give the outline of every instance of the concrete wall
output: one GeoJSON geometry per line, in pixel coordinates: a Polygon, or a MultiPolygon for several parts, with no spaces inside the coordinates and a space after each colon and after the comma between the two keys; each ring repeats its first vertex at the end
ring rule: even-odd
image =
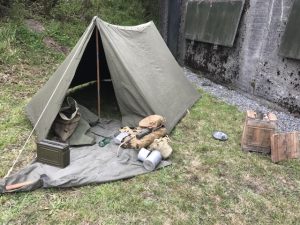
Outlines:
{"type": "Polygon", "coordinates": [[[160,25],[159,29],[162,36],[175,58],[179,57],[178,53],[179,53],[178,49],[179,43],[178,44],[179,38],[182,34],[182,30],[180,29],[184,28],[184,26],[182,27],[180,23],[182,18],[184,11],[182,7],[186,4],[182,3],[187,0],[160,0],[160,25]]]}
{"type": "Polygon", "coordinates": [[[166,0],[162,0],[158,3],[160,4],[159,7],[160,25],[159,30],[162,36],[165,41],[166,42],[167,42],[167,38],[168,28],[167,30],[168,24],[168,6],[169,8],[168,1],[166,0]]]}
{"type": "Polygon", "coordinates": [[[234,46],[230,48],[186,40],[183,35],[186,4],[187,0],[183,0],[181,23],[178,48],[178,62],[184,62],[186,66],[199,71],[210,79],[222,84],[231,86],[276,103],[286,108],[291,112],[300,113],[300,60],[289,59],[278,56],[278,51],[281,39],[286,25],[293,0],[246,0],[234,46]]]}

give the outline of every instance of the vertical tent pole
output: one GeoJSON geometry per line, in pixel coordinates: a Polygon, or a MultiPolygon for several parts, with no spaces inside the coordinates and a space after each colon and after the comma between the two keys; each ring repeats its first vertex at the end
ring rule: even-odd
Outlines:
{"type": "Polygon", "coordinates": [[[100,120],[100,73],[99,56],[99,36],[98,31],[96,26],[96,53],[97,69],[97,97],[98,103],[97,101],[98,111],[98,117],[100,120]]]}

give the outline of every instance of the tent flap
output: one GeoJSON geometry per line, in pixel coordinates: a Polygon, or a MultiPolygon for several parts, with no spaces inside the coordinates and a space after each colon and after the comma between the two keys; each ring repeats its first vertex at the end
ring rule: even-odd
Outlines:
{"type": "MultiPolygon", "coordinates": [[[[36,132],[39,140],[46,137],[66,95],[74,76],[85,76],[85,74],[77,74],[76,71],[79,64],[82,59],[84,51],[93,34],[95,27],[99,31],[115,93],[121,113],[123,125],[136,126],[139,120],[151,114],[158,114],[164,116],[167,120],[167,128],[169,133],[185,113],[188,108],[192,106],[199,97],[199,94],[184,76],[182,68],[178,64],[171,53],[160,35],[153,22],[131,27],[126,27],[111,25],[95,17],[74,48],[57,70],[50,78],[48,82],[39,90],[26,107],[27,114],[33,125],[36,125],[36,132]]],[[[83,57],[90,57],[93,61],[95,56],[87,54],[83,57]]]]}
{"type": "Polygon", "coordinates": [[[167,120],[167,129],[170,132],[184,114],[188,108],[192,106],[199,97],[199,94],[185,77],[181,68],[169,50],[153,22],[133,27],[126,27],[111,25],[97,18],[97,26],[100,31],[105,52],[115,91],[123,118],[123,125],[128,125],[135,126],[139,120],[148,115],[153,114],[158,114],[164,116],[167,120]]]}

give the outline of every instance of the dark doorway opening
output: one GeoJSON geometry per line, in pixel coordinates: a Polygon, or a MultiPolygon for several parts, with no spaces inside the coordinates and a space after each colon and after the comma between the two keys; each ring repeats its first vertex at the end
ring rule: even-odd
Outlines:
{"type": "Polygon", "coordinates": [[[110,73],[107,62],[100,34],[97,28],[95,28],[91,37],[87,45],[70,86],[71,90],[69,95],[75,99],[78,103],[86,107],[91,111],[97,115],[97,81],[97,75],[96,42],[96,32],[98,32],[99,42],[99,55],[100,77],[100,113],[102,118],[110,118],[119,119],[121,115],[118,105],[113,86],[110,73]]]}

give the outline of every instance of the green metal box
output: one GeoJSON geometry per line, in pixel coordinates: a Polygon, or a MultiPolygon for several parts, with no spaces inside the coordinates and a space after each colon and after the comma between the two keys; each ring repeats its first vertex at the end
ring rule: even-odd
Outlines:
{"type": "Polygon", "coordinates": [[[37,161],[43,163],[54,166],[63,168],[69,165],[70,163],[70,153],[69,146],[70,145],[66,144],[45,139],[40,142],[37,143],[37,161]]]}
{"type": "Polygon", "coordinates": [[[289,58],[300,59],[300,7],[300,0],[295,0],[289,16],[285,31],[282,38],[280,47],[279,51],[279,55],[289,58]]]}
{"type": "Polygon", "coordinates": [[[204,0],[202,1],[192,1],[188,2],[186,15],[185,26],[185,35],[186,39],[193,40],[225,46],[232,47],[234,42],[244,5],[244,0],[220,0],[216,1],[204,0]]]}

